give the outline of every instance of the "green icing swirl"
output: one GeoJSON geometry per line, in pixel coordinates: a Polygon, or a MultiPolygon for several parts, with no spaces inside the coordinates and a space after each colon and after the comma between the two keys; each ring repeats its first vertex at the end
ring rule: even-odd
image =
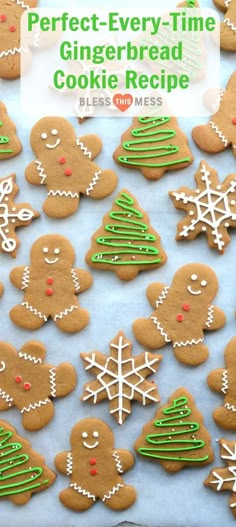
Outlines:
{"type": "MultiPolygon", "coordinates": [[[[22,445],[17,442],[9,442],[14,434],[10,431],[5,430],[2,426],[0,429],[0,497],[8,496],[21,493],[27,491],[40,487],[42,483],[35,481],[42,476],[43,470],[41,467],[31,467],[21,470],[17,468],[29,461],[29,456],[26,454],[17,454],[17,452],[22,450],[22,445]],[[18,476],[20,477],[18,481],[13,482],[18,476]]],[[[48,483],[48,480],[44,480],[43,484],[48,483]]]]}
{"type": "MultiPolygon", "coordinates": [[[[9,138],[6,136],[0,136],[0,145],[9,143],[9,138]]],[[[11,149],[0,149],[0,154],[8,153],[12,153],[14,151],[11,149]]]]}
{"type": "Polygon", "coordinates": [[[156,236],[147,232],[149,228],[147,224],[131,218],[143,218],[142,213],[133,207],[134,201],[128,194],[122,193],[120,197],[114,202],[123,210],[119,211],[111,211],[109,217],[118,222],[105,225],[104,230],[112,233],[111,236],[98,237],[95,241],[99,244],[114,248],[121,248],[115,251],[105,251],[92,255],[91,260],[95,263],[107,263],[113,265],[136,265],[161,263],[160,257],[156,258],[160,251],[155,247],[151,247],[148,245],[137,245],[133,242],[137,241],[152,242],[156,242],[156,236]],[[122,260],[122,255],[133,255],[127,260],[122,260]],[[135,255],[145,255],[145,258],[139,259],[135,260],[135,255]],[[150,259],[146,258],[148,255],[150,259]]]}
{"type": "Polygon", "coordinates": [[[179,146],[169,143],[165,145],[157,145],[157,143],[170,140],[176,136],[176,131],[171,129],[162,129],[158,130],[158,127],[170,121],[171,117],[139,117],[138,119],[140,123],[146,125],[139,128],[133,129],[131,133],[133,137],[142,138],[132,141],[125,141],[122,146],[126,150],[129,152],[135,151],[136,155],[118,156],[118,161],[124,164],[138,166],[143,166],[159,168],[179,164],[186,162],[190,162],[190,157],[169,161],[165,161],[161,160],[154,163],[155,158],[158,158],[175,154],[179,152],[179,146]],[[145,146],[145,143],[153,144],[155,146],[145,146]],[[145,162],[145,159],[151,159],[153,162],[145,162]]]}
{"type": "Polygon", "coordinates": [[[194,451],[202,448],[206,445],[204,441],[196,438],[184,439],[178,437],[184,434],[192,434],[198,430],[199,430],[199,424],[191,421],[181,421],[193,413],[187,406],[188,398],[183,396],[174,400],[173,405],[163,410],[163,414],[166,415],[172,414],[171,416],[154,422],[154,426],[163,429],[167,428],[168,430],[161,433],[146,435],[146,442],[156,447],[142,447],[138,449],[139,453],[144,456],[165,460],[199,462],[205,461],[209,458],[208,454],[202,457],[190,457],[180,452],[190,451],[194,451]],[[176,427],[178,430],[172,429],[170,432],[170,427],[176,427]]]}

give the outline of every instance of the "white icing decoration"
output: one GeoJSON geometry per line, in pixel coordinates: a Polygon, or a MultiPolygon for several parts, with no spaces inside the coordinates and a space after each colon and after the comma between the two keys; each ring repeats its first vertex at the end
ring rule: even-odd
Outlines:
{"type": "Polygon", "coordinates": [[[45,400],[41,401],[41,400],[35,403],[31,403],[28,407],[23,407],[21,410],[22,415],[23,413],[28,412],[28,413],[32,410],[34,410],[41,407],[41,406],[46,405],[51,402],[50,399],[46,398],[45,400]]]}
{"type": "Polygon", "coordinates": [[[75,291],[78,292],[80,289],[79,279],[78,279],[75,269],[73,269],[72,267],[71,272],[73,283],[75,287],[75,291]]]}
{"type": "Polygon", "coordinates": [[[230,18],[226,18],[225,17],[224,22],[233,32],[236,32],[236,25],[234,25],[232,21],[231,22],[230,18]]]}
{"type": "Polygon", "coordinates": [[[93,437],[97,438],[99,435],[100,434],[96,431],[93,432],[93,437]]]}
{"type": "Polygon", "coordinates": [[[91,498],[94,502],[96,501],[96,497],[88,491],[87,491],[80,486],[79,486],[75,483],[71,483],[70,486],[71,487],[80,494],[87,497],[87,498],[91,498]]]}
{"type": "Polygon", "coordinates": [[[214,305],[210,305],[208,308],[208,317],[206,323],[206,325],[209,329],[212,324],[214,320],[214,305]]]}
{"type": "Polygon", "coordinates": [[[156,327],[156,329],[160,332],[166,343],[172,342],[171,341],[171,339],[169,339],[168,335],[165,331],[161,324],[157,318],[158,317],[152,316],[150,318],[153,322],[156,327]]]}
{"type": "Polygon", "coordinates": [[[149,401],[158,402],[158,399],[151,394],[155,389],[154,385],[144,391],[142,388],[144,378],[142,374],[142,370],[147,370],[147,368],[153,373],[157,372],[152,366],[159,361],[158,357],[150,360],[148,357],[148,352],[144,352],[144,358],[143,363],[136,367],[136,363],[135,358],[131,357],[127,359],[123,359],[123,350],[129,346],[131,342],[124,342],[123,336],[119,336],[118,344],[111,342],[110,346],[118,351],[116,357],[112,356],[108,356],[105,364],[101,364],[97,361],[95,351],[89,356],[83,358],[89,364],[84,368],[88,370],[95,366],[98,372],[97,379],[99,383],[99,387],[94,390],[87,385],[85,392],[89,395],[84,395],[82,400],[85,401],[92,398],[95,405],[100,393],[106,393],[108,400],[114,402],[113,408],[110,412],[111,414],[118,413],[118,423],[122,425],[124,414],[130,414],[130,410],[125,407],[125,402],[134,399],[135,394],[142,395],[142,404],[145,405],[147,400],[149,401]],[[114,388],[116,388],[113,396],[110,390],[114,388]],[[118,403],[115,405],[115,400],[118,403]]]}
{"type": "Polygon", "coordinates": [[[114,451],[112,455],[114,457],[117,469],[117,470],[121,475],[123,472],[123,470],[120,458],[117,452],[118,451],[114,451]]]}
{"type": "Polygon", "coordinates": [[[88,433],[87,432],[83,432],[82,435],[83,438],[87,438],[88,437],[88,433]]]}
{"type": "Polygon", "coordinates": [[[9,56],[10,55],[14,56],[15,54],[19,53],[19,54],[23,52],[26,53],[29,51],[25,48],[21,47],[15,47],[12,49],[8,49],[10,50],[0,52],[0,58],[9,56]]]}
{"type": "Polygon", "coordinates": [[[199,278],[198,277],[196,274],[192,274],[191,276],[191,280],[194,281],[195,281],[199,278]]]}
{"type": "Polygon", "coordinates": [[[83,445],[85,448],[92,449],[96,448],[99,444],[99,442],[97,441],[93,444],[92,445],[87,443],[88,442],[83,441],[83,445]]]}
{"type": "Polygon", "coordinates": [[[89,157],[90,160],[92,156],[91,150],[90,152],[87,147],[81,142],[83,141],[80,141],[80,138],[77,138],[76,142],[77,146],[79,146],[82,151],[83,151],[84,155],[89,157]]]}
{"type": "Polygon", "coordinates": [[[43,140],[47,139],[48,136],[47,133],[43,133],[42,132],[41,137],[43,140]]]}
{"type": "Polygon", "coordinates": [[[198,344],[203,342],[204,339],[202,338],[197,339],[199,340],[193,339],[184,341],[176,342],[173,343],[173,348],[180,347],[185,347],[190,345],[190,346],[194,345],[198,345],[198,344]]]}
{"type": "Polygon", "coordinates": [[[36,169],[39,173],[39,177],[41,178],[40,184],[44,184],[44,182],[47,176],[41,162],[39,160],[35,160],[36,168],[36,169]]]}
{"type": "Polygon", "coordinates": [[[18,355],[19,355],[19,357],[34,363],[35,364],[41,364],[42,362],[41,357],[37,358],[32,355],[28,354],[25,351],[24,353],[20,351],[18,355]]]}
{"type": "Polygon", "coordinates": [[[48,253],[49,249],[46,247],[43,248],[43,253],[46,253],[44,254],[48,253]]]}
{"type": "Polygon", "coordinates": [[[0,396],[7,404],[8,402],[9,407],[11,407],[13,402],[13,399],[7,392],[3,391],[0,387],[0,396]]]}
{"type": "Polygon", "coordinates": [[[69,308],[67,308],[63,311],[58,314],[56,314],[53,320],[55,321],[59,318],[60,319],[62,319],[64,315],[65,316],[72,312],[74,309],[78,309],[78,306],[73,305],[69,308]]]}
{"type": "Polygon", "coordinates": [[[47,317],[44,315],[42,313],[32,306],[26,301],[27,302],[22,302],[21,304],[22,306],[27,308],[32,313],[40,318],[44,319],[45,323],[47,321],[47,317]]]}
{"type": "Polygon", "coordinates": [[[209,123],[208,123],[218,136],[221,140],[225,147],[225,149],[228,145],[228,140],[226,138],[215,123],[213,121],[209,121],[209,123]]]}
{"type": "Polygon", "coordinates": [[[59,258],[49,259],[50,258],[45,258],[44,260],[47,264],[52,265],[50,264],[54,264],[58,262],[59,258]]]}
{"type": "Polygon", "coordinates": [[[60,143],[62,141],[58,138],[54,144],[47,143],[46,146],[48,149],[52,149],[56,148],[60,143]]]}
{"type": "Polygon", "coordinates": [[[58,131],[56,129],[52,129],[54,130],[51,130],[51,134],[55,136],[56,135],[58,135],[58,131]]]}
{"type": "Polygon", "coordinates": [[[21,289],[23,290],[27,289],[28,285],[30,281],[30,269],[27,265],[24,269],[23,275],[22,278],[21,289]]]}
{"type": "Polygon", "coordinates": [[[50,396],[52,397],[56,397],[56,376],[55,367],[49,370],[49,379],[51,391],[50,392],[50,396]]]}
{"type": "Polygon", "coordinates": [[[191,286],[188,286],[187,289],[190,294],[195,295],[199,295],[203,292],[200,290],[195,290],[197,291],[192,290],[191,286]]]}
{"type": "Polygon", "coordinates": [[[23,0],[11,0],[14,2],[16,1],[16,4],[20,6],[24,9],[27,9],[28,11],[29,7],[29,6],[25,4],[23,0]]]}
{"type": "Polygon", "coordinates": [[[0,361],[0,366],[1,364],[0,368],[0,372],[4,371],[6,367],[6,365],[4,361],[0,361]]]}
{"type": "Polygon", "coordinates": [[[111,498],[111,496],[112,496],[122,488],[125,486],[123,485],[119,483],[118,482],[117,486],[114,486],[108,493],[107,495],[106,493],[102,499],[103,503],[106,500],[111,498]]]}
{"type": "Polygon", "coordinates": [[[168,287],[170,286],[164,286],[163,290],[160,295],[156,301],[156,307],[157,309],[160,304],[163,304],[163,302],[167,296],[168,293],[170,288],[168,287]]]}
{"type": "Polygon", "coordinates": [[[56,190],[51,190],[48,192],[48,196],[50,196],[50,195],[55,197],[56,196],[64,197],[75,198],[79,199],[79,194],[76,192],[66,191],[56,190]]]}
{"type": "Polygon", "coordinates": [[[221,390],[226,396],[226,394],[228,390],[228,376],[227,371],[226,369],[223,373],[222,378],[222,386],[221,390]]]}
{"type": "Polygon", "coordinates": [[[60,253],[60,249],[59,248],[55,248],[57,249],[54,249],[54,254],[59,254],[60,253]]]}
{"type": "Polygon", "coordinates": [[[67,476],[70,476],[72,474],[73,470],[73,461],[71,452],[69,452],[67,456],[67,476]]]}
{"type": "Polygon", "coordinates": [[[230,205],[229,194],[236,191],[236,181],[233,180],[227,183],[228,187],[225,191],[218,191],[212,187],[211,172],[206,167],[204,163],[201,163],[201,173],[204,174],[202,179],[205,185],[205,189],[197,195],[189,197],[183,192],[173,192],[173,195],[177,201],[182,201],[184,205],[190,203],[196,207],[196,212],[197,216],[191,225],[184,225],[183,230],[178,234],[186,238],[187,238],[190,233],[195,230],[195,225],[203,224],[208,226],[214,239],[214,243],[221,252],[225,244],[222,239],[222,235],[219,231],[220,227],[222,232],[223,227],[225,227],[224,223],[226,219],[236,220],[236,214],[231,211],[230,205]]]}
{"type": "Polygon", "coordinates": [[[233,405],[228,404],[230,403],[225,403],[224,406],[225,408],[231,411],[236,412],[236,407],[233,405]]]}
{"type": "Polygon", "coordinates": [[[101,170],[98,170],[94,175],[91,182],[90,182],[89,186],[86,190],[86,195],[88,196],[94,189],[94,188],[99,180],[99,177],[102,172],[101,170]]]}
{"type": "Polygon", "coordinates": [[[225,0],[224,3],[226,7],[229,7],[229,3],[230,4],[232,0],[225,0]]]}
{"type": "Polygon", "coordinates": [[[202,288],[203,287],[207,286],[207,281],[206,280],[202,280],[201,283],[202,288]]]}

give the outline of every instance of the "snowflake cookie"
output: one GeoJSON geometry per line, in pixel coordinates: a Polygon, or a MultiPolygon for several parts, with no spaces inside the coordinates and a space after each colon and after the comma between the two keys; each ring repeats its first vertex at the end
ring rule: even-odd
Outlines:
{"type": "Polygon", "coordinates": [[[236,0],[214,0],[214,4],[222,11],[225,13],[225,17],[223,21],[220,26],[220,45],[222,49],[229,51],[236,51],[236,39],[235,35],[236,31],[236,0]]]}
{"type": "Polygon", "coordinates": [[[22,226],[28,226],[34,218],[39,217],[39,213],[33,209],[31,207],[28,203],[15,204],[14,199],[17,194],[19,189],[15,182],[16,174],[11,174],[10,176],[0,179],[0,252],[4,253],[4,252],[8,253],[15,258],[17,249],[20,243],[15,233],[15,229],[22,226]]]}
{"type": "Polygon", "coordinates": [[[204,425],[203,418],[201,414],[195,405],[192,395],[184,388],[180,388],[172,394],[165,405],[158,409],[154,419],[145,425],[141,434],[134,446],[137,453],[152,460],[159,462],[168,472],[177,472],[186,466],[199,467],[211,463],[215,457],[211,445],[211,440],[210,435],[204,425]]]}
{"type": "Polygon", "coordinates": [[[162,283],[151,283],[147,290],[147,297],[154,310],[150,317],[136,320],[133,325],[133,329],[136,339],[144,346],[154,349],[158,349],[172,342],[175,357],[182,363],[193,366],[203,363],[208,357],[208,349],[204,342],[204,330],[213,331],[221,328],[225,323],[225,316],[222,310],[211,304],[218,291],[218,280],[213,270],[205,264],[193,263],[181,267],[175,274],[170,287],[162,283]]]}
{"type": "Polygon", "coordinates": [[[49,364],[44,364],[44,360],[46,353],[46,349],[42,343],[35,341],[30,341],[25,343],[18,353],[14,347],[5,342],[0,342],[0,411],[5,411],[15,406],[21,411],[23,426],[28,430],[33,431],[41,429],[48,424],[53,417],[54,413],[54,406],[52,399],[65,396],[72,392],[76,384],[76,372],[72,365],[68,363],[62,363],[56,367],[49,364]]]}
{"type": "Polygon", "coordinates": [[[220,456],[223,461],[227,464],[227,467],[217,467],[212,469],[207,478],[204,482],[205,485],[211,487],[215,491],[231,491],[231,495],[228,502],[229,506],[234,517],[236,518],[236,441],[231,441],[223,439],[219,439],[220,449],[220,456]]]}
{"type": "Polygon", "coordinates": [[[134,463],[134,457],[132,453],[127,450],[114,448],[114,436],[112,431],[106,423],[99,419],[93,418],[89,418],[81,420],[73,427],[70,438],[71,446],[71,450],[59,453],[55,459],[55,464],[58,471],[70,477],[70,486],[62,491],[59,496],[61,502],[67,507],[76,511],[83,511],[89,509],[98,498],[109,508],[115,510],[124,510],[133,505],[136,499],[136,490],[131,486],[126,484],[122,477],[123,473],[132,467],[134,463]]]}
{"type": "Polygon", "coordinates": [[[236,110],[235,106],[236,90],[236,70],[231,76],[229,80],[225,91],[221,90],[220,94],[220,104],[219,108],[214,115],[212,115],[208,123],[208,124],[195,127],[192,132],[192,137],[199,148],[206,152],[213,153],[218,153],[223,151],[227,148],[231,146],[233,154],[236,158],[236,110]]]}
{"type": "Polygon", "coordinates": [[[146,377],[156,372],[162,357],[158,355],[155,356],[149,352],[145,352],[135,357],[132,354],[132,345],[131,341],[127,339],[121,330],[110,343],[111,353],[108,357],[97,351],[88,354],[80,353],[85,363],[85,369],[92,372],[97,376],[96,380],[88,383],[84,387],[84,393],[80,400],[91,402],[95,404],[106,398],[110,401],[110,412],[115,418],[121,426],[131,412],[131,401],[136,400],[145,406],[154,402],[159,402],[159,398],[157,388],[155,384],[146,380],[146,377]]]}
{"type": "Polygon", "coordinates": [[[205,233],[207,237],[209,246],[217,250],[220,254],[224,253],[226,246],[230,243],[230,238],[227,231],[229,227],[236,227],[236,173],[227,176],[222,184],[219,182],[217,172],[202,160],[195,175],[197,186],[197,190],[192,190],[186,187],[182,187],[177,191],[171,191],[169,194],[176,208],[186,212],[186,217],[180,221],[177,227],[176,240],[193,240],[201,233],[205,233]]]}

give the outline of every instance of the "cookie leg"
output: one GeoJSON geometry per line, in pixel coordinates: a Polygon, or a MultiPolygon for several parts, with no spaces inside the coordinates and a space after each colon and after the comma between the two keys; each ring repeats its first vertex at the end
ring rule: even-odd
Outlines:
{"type": "Polygon", "coordinates": [[[43,315],[30,305],[26,301],[22,304],[16,305],[11,310],[9,314],[12,321],[17,325],[24,328],[33,330],[38,329],[43,326],[43,324],[47,321],[47,317],[43,315]]]}
{"type": "Polygon", "coordinates": [[[21,409],[22,417],[22,423],[25,429],[32,431],[39,430],[45,426],[50,422],[53,417],[54,413],[54,407],[52,402],[48,399],[43,399],[45,400],[40,400],[36,402],[32,402],[29,406],[21,409]]]}
{"type": "Polygon", "coordinates": [[[89,322],[89,314],[86,310],[81,308],[77,306],[71,306],[71,307],[61,312],[56,314],[53,319],[58,328],[63,331],[70,333],[78,332],[84,328],[89,322]]]}
{"type": "Polygon", "coordinates": [[[154,317],[149,319],[141,318],[143,319],[137,319],[133,324],[133,331],[136,338],[143,346],[146,346],[152,349],[158,348],[158,349],[162,347],[170,341],[167,335],[164,331],[159,322],[154,317]]]}
{"type": "Polygon", "coordinates": [[[233,405],[229,405],[231,408],[223,407],[216,408],[213,413],[213,417],[217,425],[225,429],[230,430],[236,430],[236,409],[233,405]],[[234,410],[233,412],[232,407],[233,407],[235,411],[234,410]]]}
{"type": "Polygon", "coordinates": [[[189,340],[185,342],[175,342],[173,345],[173,350],[176,358],[181,362],[188,365],[192,366],[196,366],[201,364],[207,360],[209,353],[207,346],[206,346],[201,343],[196,344],[192,343],[190,345],[189,340]]]}
{"type": "Polygon", "coordinates": [[[72,198],[71,192],[61,191],[62,190],[53,191],[51,190],[48,194],[48,196],[43,205],[43,209],[46,215],[50,217],[59,218],[64,218],[69,216],[73,214],[78,209],[79,199],[79,194],[75,192],[72,198]]]}
{"type": "Polygon", "coordinates": [[[71,488],[67,488],[60,492],[59,497],[60,501],[64,504],[63,505],[73,510],[78,511],[83,511],[88,509],[93,505],[95,500],[94,501],[93,497],[88,497],[71,488]]]}
{"type": "Polygon", "coordinates": [[[108,507],[114,510],[124,510],[128,508],[135,502],[136,498],[136,493],[135,489],[131,486],[125,485],[119,485],[119,484],[109,491],[106,493],[102,499],[103,503],[108,507]]]}

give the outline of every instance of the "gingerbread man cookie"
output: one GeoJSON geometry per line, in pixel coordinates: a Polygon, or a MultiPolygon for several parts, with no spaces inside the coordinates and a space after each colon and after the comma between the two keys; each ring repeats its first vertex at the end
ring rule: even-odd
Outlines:
{"type": "Polygon", "coordinates": [[[22,146],[16,134],[16,128],[14,124],[8,115],[6,107],[3,102],[0,101],[0,161],[5,159],[12,158],[18,155],[22,151],[22,146]]]}
{"type": "Polygon", "coordinates": [[[211,304],[218,290],[218,280],[213,270],[205,264],[192,263],[181,267],[174,276],[171,287],[161,283],[152,283],[147,290],[147,297],[152,306],[154,311],[149,319],[142,318],[135,321],[133,327],[135,336],[142,345],[158,349],[172,342],[173,350],[176,357],[182,363],[193,366],[203,363],[208,358],[208,347],[203,344],[204,340],[203,330],[211,331],[219,329],[225,324],[225,316],[222,310],[211,304]]]}
{"type": "Polygon", "coordinates": [[[98,498],[108,507],[115,510],[123,510],[128,508],[135,502],[136,496],[136,492],[134,488],[126,484],[122,478],[122,474],[132,467],[134,463],[134,458],[130,451],[114,448],[114,436],[112,431],[104,421],[94,418],[87,418],[77,423],[72,430],[71,437],[71,451],[62,452],[57,455],[55,459],[56,468],[62,473],[70,477],[70,486],[62,491],[59,496],[61,502],[67,507],[76,511],[83,511],[89,509],[98,498]]]}
{"type": "Polygon", "coordinates": [[[220,91],[220,105],[218,110],[210,119],[207,125],[201,125],[194,128],[192,132],[192,136],[198,147],[207,152],[212,153],[218,153],[223,151],[230,146],[231,146],[234,155],[236,158],[236,111],[235,107],[236,89],[236,71],[231,76],[229,80],[225,91],[220,91]]]}
{"type": "Polygon", "coordinates": [[[236,39],[235,35],[236,31],[236,0],[214,0],[214,3],[221,11],[225,12],[225,17],[223,21],[220,26],[220,45],[222,49],[229,51],[236,51],[236,39]]]}
{"type": "Polygon", "coordinates": [[[59,117],[45,117],[38,121],[33,128],[31,134],[31,147],[37,157],[26,169],[26,178],[29,183],[36,185],[47,185],[48,195],[43,207],[44,212],[51,217],[63,218],[71,215],[77,210],[81,193],[93,199],[101,199],[112,193],[117,184],[117,175],[111,170],[101,170],[98,165],[92,161],[99,153],[102,147],[102,143],[99,137],[95,135],[88,135],[77,138],[73,127],[66,119],[59,117]]]}
{"type": "Polygon", "coordinates": [[[15,324],[21,327],[32,330],[40,328],[51,316],[57,326],[63,331],[71,333],[77,332],[84,328],[89,322],[89,316],[88,312],[80,307],[75,295],[80,293],[89,288],[92,282],[92,277],[87,271],[73,267],[75,256],[74,250],[72,246],[66,238],[57,234],[50,234],[41,237],[33,244],[30,255],[31,257],[31,265],[16,267],[11,271],[10,278],[13,284],[24,292],[24,297],[22,303],[12,308],[10,312],[10,317],[15,324]]]}
{"type": "Polygon", "coordinates": [[[54,406],[51,399],[68,395],[75,388],[76,382],[76,373],[74,367],[68,363],[62,363],[56,367],[49,364],[43,364],[46,353],[46,349],[42,343],[35,341],[26,342],[18,353],[14,347],[5,342],[0,342],[0,411],[7,410],[15,405],[21,412],[23,426],[28,430],[32,431],[41,429],[48,424],[53,417],[54,413],[54,406]]]}
{"type": "Polygon", "coordinates": [[[219,368],[210,372],[207,379],[208,384],[211,389],[224,395],[224,405],[214,410],[213,417],[218,426],[230,430],[236,430],[236,337],[233,337],[226,347],[224,354],[225,364],[225,368],[219,368]]]}
{"type": "Polygon", "coordinates": [[[42,455],[32,449],[30,442],[17,433],[16,429],[6,421],[0,420],[0,464],[1,468],[0,475],[0,499],[8,499],[16,505],[24,505],[29,501],[33,494],[43,491],[50,487],[54,482],[57,475],[48,468],[42,455]]]}

